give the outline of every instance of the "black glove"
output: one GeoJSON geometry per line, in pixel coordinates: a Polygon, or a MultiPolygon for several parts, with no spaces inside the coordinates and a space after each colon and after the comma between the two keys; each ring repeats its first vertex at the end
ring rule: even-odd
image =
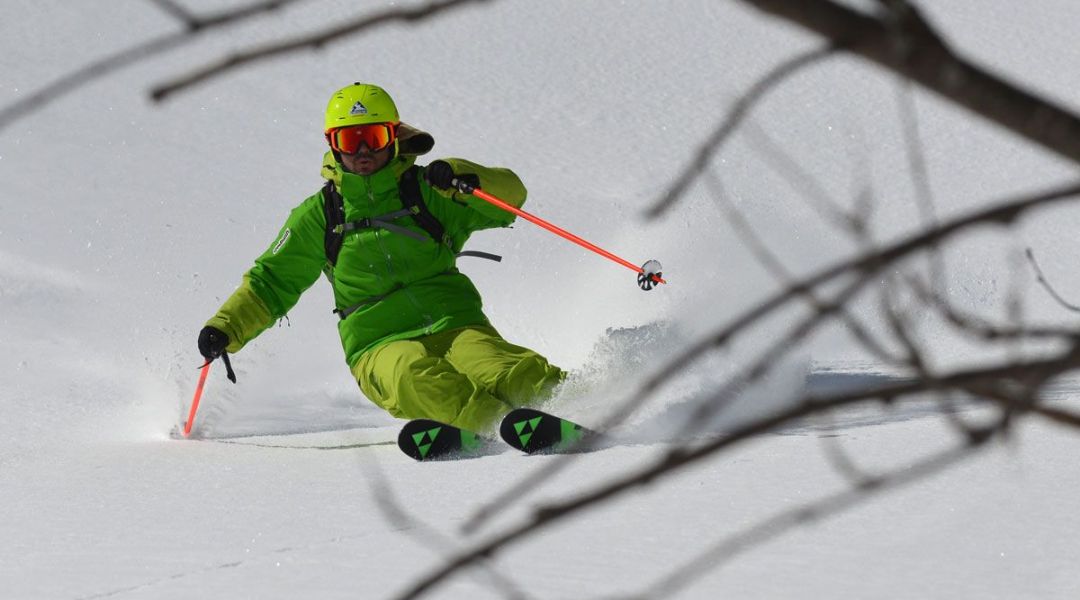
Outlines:
{"type": "Polygon", "coordinates": [[[436,160],[428,165],[425,169],[424,174],[425,180],[432,186],[439,189],[448,189],[452,186],[452,181],[456,176],[450,164],[442,160],[436,160]]]}
{"type": "Polygon", "coordinates": [[[200,331],[198,342],[199,353],[208,361],[212,361],[222,355],[229,343],[229,338],[225,333],[213,327],[207,326],[200,331]]]}

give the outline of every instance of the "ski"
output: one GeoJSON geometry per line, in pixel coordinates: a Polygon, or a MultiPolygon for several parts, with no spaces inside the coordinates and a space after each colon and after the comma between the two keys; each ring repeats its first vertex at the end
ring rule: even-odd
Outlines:
{"type": "Polygon", "coordinates": [[[581,440],[595,439],[599,434],[574,422],[531,408],[525,407],[514,409],[503,418],[500,427],[500,435],[507,444],[528,454],[572,452],[581,440]]]}
{"type": "Polygon", "coordinates": [[[426,461],[443,459],[464,458],[483,454],[490,445],[490,440],[464,429],[429,419],[414,419],[405,424],[400,431],[397,442],[399,447],[405,454],[418,461],[426,461]]]}

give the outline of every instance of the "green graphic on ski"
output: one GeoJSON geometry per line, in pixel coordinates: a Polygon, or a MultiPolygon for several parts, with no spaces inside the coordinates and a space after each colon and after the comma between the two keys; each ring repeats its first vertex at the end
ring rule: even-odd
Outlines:
{"type": "Polygon", "coordinates": [[[488,440],[479,436],[472,432],[429,419],[413,419],[403,426],[398,437],[398,446],[406,454],[416,460],[421,461],[468,457],[482,454],[490,444],[488,440]]]}
{"type": "Polygon", "coordinates": [[[554,453],[574,451],[580,441],[597,438],[597,433],[573,422],[532,408],[517,408],[508,413],[501,422],[500,435],[506,443],[526,453],[554,453]]]}

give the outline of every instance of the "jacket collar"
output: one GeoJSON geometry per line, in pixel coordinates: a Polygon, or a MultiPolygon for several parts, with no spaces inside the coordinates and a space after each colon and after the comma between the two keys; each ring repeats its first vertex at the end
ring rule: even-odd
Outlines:
{"type": "Polygon", "coordinates": [[[332,152],[325,152],[321,174],[323,178],[334,182],[338,192],[346,199],[353,199],[366,198],[370,196],[380,197],[390,192],[396,192],[398,188],[398,182],[403,173],[415,163],[415,156],[399,156],[394,158],[384,167],[375,173],[366,176],[358,175],[345,171],[344,167],[334,156],[332,152]]]}

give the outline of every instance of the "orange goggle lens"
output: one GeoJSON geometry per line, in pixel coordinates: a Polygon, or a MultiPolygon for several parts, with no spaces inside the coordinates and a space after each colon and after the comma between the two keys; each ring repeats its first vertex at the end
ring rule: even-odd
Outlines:
{"type": "Polygon", "coordinates": [[[394,141],[396,137],[395,127],[393,123],[377,123],[336,128],[326,132],[326,138],[331,148],[338,152],[346,154],[355,154],[363,143],[373,152],[380,151],[390,146],[394,141]]]}

